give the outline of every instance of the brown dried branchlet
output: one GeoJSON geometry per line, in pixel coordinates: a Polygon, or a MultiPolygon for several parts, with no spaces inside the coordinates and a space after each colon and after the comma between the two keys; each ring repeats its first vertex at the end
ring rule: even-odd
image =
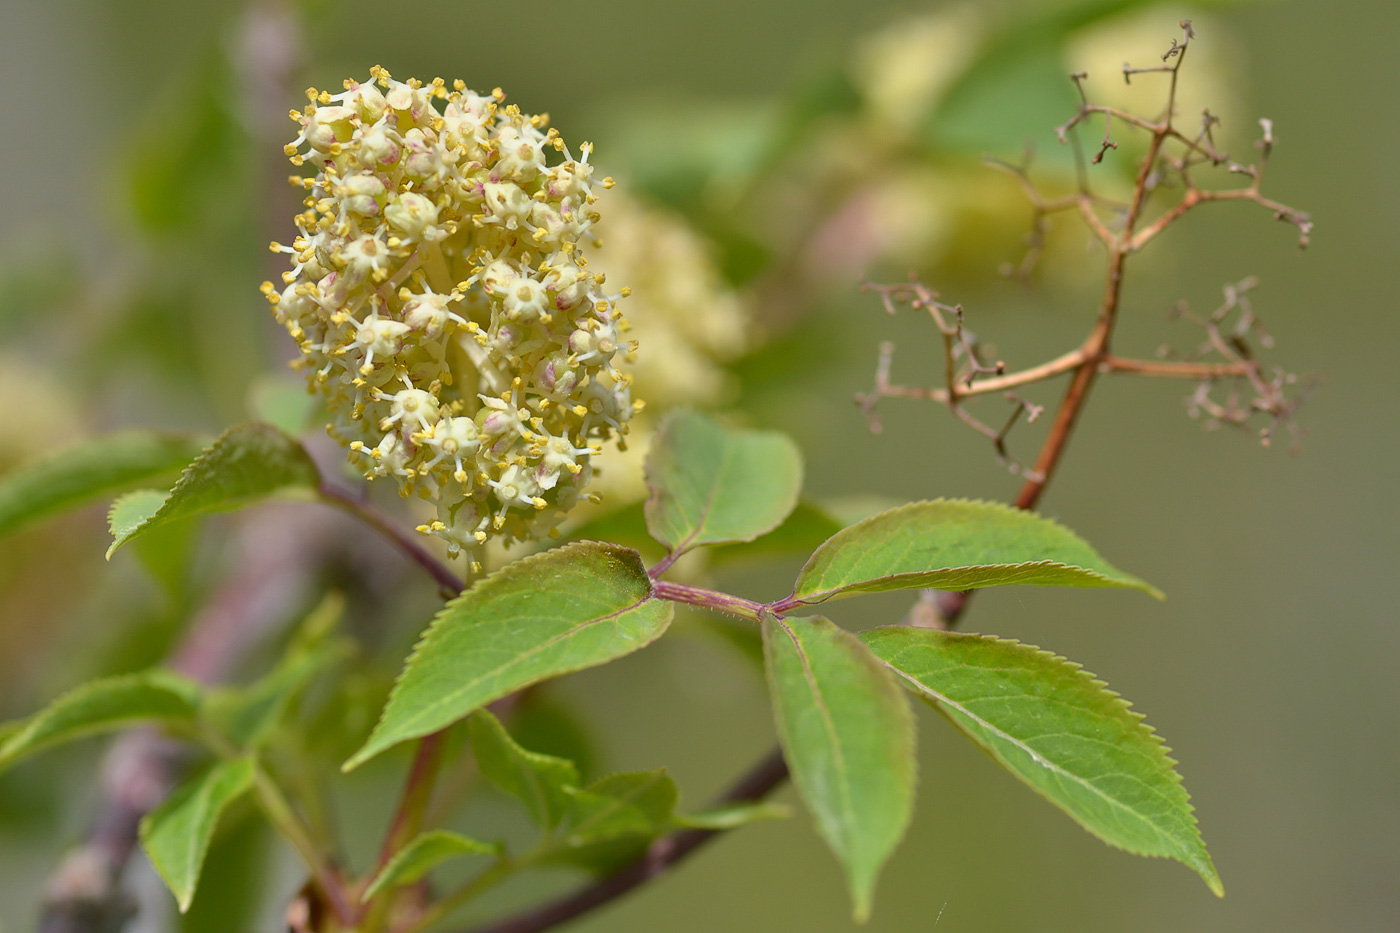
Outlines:
{"type": "Polygon", "coordinates": [[[1296,447],[1301,435],[1294,416],[1311,383],[1261,364],[1254,346],[1272,347],[1246,296],[1258,283],[1253,277],[1225,287],[1225,302],[1207,317],[1196,316],[1183,304],[1173,313],[1203,328],[1206,340],[1188,354],[1160,351],[1156,360],[1114,355],[1109,348],[1120,316],[1126,261],[1199,204],[1240,200],[1256,204],[1297,229],[1300,249],[1307,246],[1313,225],[1307,214],[1262,195],[1263,173],[1275,145],[1272,122],[1262,119],[1257,161],[1246,165],[1234,161],[1215,143],[1219,117],[1203,110],[1199,127],[1190,133],[1177,126],[1176,104],[1179,73],[1194,35],[1189,21],[1181,22],[1182,37],[1172,40],[1159,65],[1122,68],[1125,82],[1140,74],[1161,73],[1169,78],[1163,113],[1154,120],[1090,101],[1085,88],[1087,73],[1070,75],[1081,98],[1078,110],[1056,131],[1059,139],[1073,147],[1077,190],[1063,197],[1046,197],[1030,178],[1030,153],[1018,164],[989,158],[990,165],[1015,177],[1032,209],[1032,227],[1022,261],[1003,270],[1019,279],[1028,277],[1042,257],[1052,216],[1073,211],[1104,250],[1106,259],[1105,284],[1092,329],[1079,346],[1036,366],[1009,372],[1003,362],[986,363],[977,340],[964,327],[963,306],[940,303],[937,291],[920,282],[868,286],[890,314],[902,307],[930,314],[943,343],[944,384],[932,387],[901,385],[890,380],[894,345],[881,344],[873,390],[855,398],[878,432],[877,406],[883,398],[926,399],[946,406],[963,422],[991,440],[1000,461],[1025,480],[1017,505],[1033,509],[1059,460],[1092,384],[1101,372],[1188,379],[1198,383],[1187,410],[1210,426],[1251,426],[1263,421],[1259,436],[1266,445],[1282,426],[1296,447]],[[1035,462],[1026,466],[1009,454],[1006,436],[1017,423],[1036,420],[1045,410],[1019,394],[1018,390],[1064,375],[1072,377],[1035,462]],[[1148,137],[1126,201],[1103,196],[1091,187],[1088,169],[1119,148],[1113,132],[1121,125],[1148,137]],[[1001,394],[1012,410],[999,429],[967,411],[968,400],[989,394],[1001,394]],[[1205,187],[1197,177],[1211,169],[1248,178],[1246,187],[1205,187]],[[1105,132],[1087,159],[1077,129],[1101,117],[1105,132]]]}

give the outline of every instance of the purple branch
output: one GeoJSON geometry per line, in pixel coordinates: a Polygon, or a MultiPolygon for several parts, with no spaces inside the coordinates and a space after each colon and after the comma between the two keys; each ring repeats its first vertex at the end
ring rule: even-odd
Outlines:
{"type": "MultiPolygon", "coordinates": [[[[724,830],[687,830],[657,839],[639,859],[617,872],[577,891],[537,908],[475,928],[467,933],[538,933],[573,919],[621,896],[636,887],[660,876],[724,830]]],[[[756,801],[765,797],[786,780],[788,771],[780,749],[775,749],[715,801],[717,806],[756,801]]]]}

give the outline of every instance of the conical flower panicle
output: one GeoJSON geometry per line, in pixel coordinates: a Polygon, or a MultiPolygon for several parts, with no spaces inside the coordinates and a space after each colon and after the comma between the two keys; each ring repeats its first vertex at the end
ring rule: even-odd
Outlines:
{"type": "Polygon", "coordinates": [[[616,305],[629,291],[604,292],[604,276],[590,271],[580,245],[596,220],[594,187],[611,188],[611,179],[594,180],[587,142],[576,160],[543,116],[529,116],[504,103],[501,91],[481,97],[458,83],[398,81],[377,67],[366,84],[347,81],[343,94],[309,91],[310,105],[291,115],[302,129],[286,150],[294,164],[316,166],[316,177],[291,179],[308,191],[294,244],[271,247],[293,258],[282,289],[263,284],[276,316],[298,343],[310,386],[328,402],[331,435],[349,447],[351,460],[369,477],[394,476],[402,493],[434,500],[438,517],[418,530],[445,538],[453,554],[500,534],[506,542],[548,535],[580,497],[592,474],[592,459],[612,433],[624,434],[637,403],[630,398],[631,376],[616,368],[636,350],[616,305]]]}

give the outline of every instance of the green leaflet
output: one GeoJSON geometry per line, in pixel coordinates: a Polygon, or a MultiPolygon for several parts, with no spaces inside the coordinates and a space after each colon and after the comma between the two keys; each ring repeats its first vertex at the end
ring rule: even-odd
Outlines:
{"type": "Polygon", "coordinates": [[[567,863],[601,875],[608,874],[637,859],[654,839],[677,825],[674,812],[679,796],[677,786],[662,767],[653,771],[627,772],[610,775],[574,792],[567,830],[546,856],[546,861],[567,863]]]}
{"type": "Polygon", "coordinates": [[[762,624],[769,682],[781,744],[796,788],[846,873],[858,922],[868,918],[878,873],[906,830],[912,811],[915,781],[914,734],[910,709],[894,680],[855,637],[824,618],[767,618],[762,624]]]}
{"type": "Polygon", "coordinates": [[[572,807],[572,792],[580,785],[578,770],[572,761],[526,750],[517,744],[495,716],[483,709],[472,714],[468,721],[468,730],[474,754],[483,776],[494,785],[522,802],[537,825],[546,830],[554,828],[572,807]]]}
{"type": "Polygon", "coordinates": [[[782,804],[763,801],[737,803],[715,807],[691,814],[675,814],[674,821],[679,827],[712,830],[729,830],[755,822],[772,819],[784,819],[791,815],[790,809],[782,804]]]}
{"type": "Polygon", "coordinates": [[[177,788],[166,801],[142,819],[139,833],[142,844],[152,864],[175,896],[182,913],[188,910],[194,895],[202,866],[220,814],[230,803],[249,790],[254,781],[255,767],[252,758],[241,758],[220,763],[177,788]]]}
{"type": "Polygon", "coordinates": [[[66,694],[7,734],[0,746],[0,770],[42,749],[89,735],[118,729],[140,721],[151,720],[171,725],[193,725],[198,715],[200,689],[196,684],[169,671],[154,669],[148,671],[87,682],[66,694]]]}
{"type": "Polygon", "coordinates": [[[367,902],[386,888],[416,882],[437,865],[447,860],[467,855],[484,854],[499,855],[501,846],[486,843],[450,831],[434,830],[420,834],[397,852],[374,879],[361,898],[361,902],[367,902]]]}
{"type": "Polygon", "coordinates": [[[792,597],[777,608],[782,610],[856,593],[927,587],[956,590],[997,585],[1018,584],[1137,588],[1161,599],[1161,593],[1148,584],[1109,565],[1081,538],[1051,520],[1006,505],[966,500],[935,500],[914,503],[882,512],[846,528],[819,547],[799,573],[792,597]]]}
{"type": "Polygon", "coordinates": [[[668,829],[679,797],[678,789],[663,767],[652,771],[618,773],[603,778],[575,793],[567,839],[569,845],[576,846],[632,835],[650,838],[668,829]]]}
{"type": "Polygon", "coordinates": [[[0,535],[9,533],[38,520],[72,509],[132,486],[176,474],[200,452],[206,441],[188,436],[133,431],[93,438],[13,470],[0,479],[0,535]]]}
{"type": "Polygon", "coordinates": [[[1136,854],[1174,858],[1196,871],[1216,895],[1223,895],[1222,885],[1201,839],[1188,797],[1164,744],[1123,699],[1078,666],[1034,647],[993,637],[897,626],[871,629],[860,636],[873,653],[903,679],[909,689],[927,701],[1008,770],[1105,842],[1136,854]]]}
{"type": "Polygon", "coordinates": [[[237,508],[249,502],[277,492],[295,488],[315,489],[321,481],[316,467],[298,441],[270,425],[250,422],[230,428],[188,465],[167,498],[159,502],[149,493],[138,493],[117,502],[111,516],[114,540],[107,553],[108,558],[127,541],[153,527],[194,515],[237,508]]]}
{"type": "Polygon", "coordinates": [[[597,542],[579,542],[519,560],[477,583],[445,606],[433,619],[406,665],[369,740],[344,766],[348,771],[396,743],[436,732],[492,701],[539,681],[601,664],[640,649],[661,636],[672,619],[673,604],[651,597],[651,583],[636,551],[597,542]]]}
{"type": "MultiPolygon", "coordinates": [[[[823,542],[841,530],[843,526],[820,505],[800,500],[779,526],[751,541],[717,546],[708,553],[708,566],[716,568],[745,563],[757,559],[810,553],[823,542]]],[[[567,537],[571,540],[596,540],[612,542],[637,549],[645,556],[650,552],[660,557],[660,549],[647,530],[643,502],[635,502],[602,515],[579,527],[567,537]]]]}
{"type": "Polygon", "coordinates": [[[701,545],[749,541],[778,527],[795,507],[802,480],[802,460],[794,443],[784,435],[768,431],[732,431],[695,412],[681,411],[671,414],[659,430],[646,458],[646,481],[652,493],[645,506],[646,524],[652,536],[676,553],[701,545]]]}
{"type": "Polygon", "coordinates": [[[351,641],[334,637],[335,628],[343,614],[345,600],[339,592],[332,592],[303,620],[296,634],[273,669],[246,686],[209,688],[203,712],[206,721],[234,746],[245,751],[260,747],[265,744],[288,706],[304,687],[323,671],[343,660],[355,651],[351,641]]]}

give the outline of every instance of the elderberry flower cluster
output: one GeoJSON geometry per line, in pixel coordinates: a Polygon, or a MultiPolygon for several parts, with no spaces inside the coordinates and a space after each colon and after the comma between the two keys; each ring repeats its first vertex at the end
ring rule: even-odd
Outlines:
{"type": "Polygon", "coordinates": [[[293,258],[282,289],[263,284],[275,315],[299,344],[310,387],[328,403],[331,436],[348,445],[351,459],[368,477],[393,476],[405,496],[417,494],[436,503],[436,518],[418,530],[444,538],[452,555],[499,535],[505,543],[549,535],[581,496],[592,475],[592,459],[612,433],[626,434],[629,418],[642,405],[630,398],[631,377],[616,367],[636,350],[616,303],[629,292],[604,293],[604,275],[591,271],[579,245],[596,221],[594,186],[611,187],[611,179],[593,180],[587,143],[576,160],[546,120],[504,105],[501,91],[481,97],[458,83],[398,81],[376,66],[368,83],[346,82],[343,94],[309,91],[310,105],[291,115],[302,130],[286,150],[294,164],[315,166],[316,177],[291,179],[309,191],[293,245],[271,245],[293,258]],[[549,165],[550,149],[563,157],[549,165]]]}

